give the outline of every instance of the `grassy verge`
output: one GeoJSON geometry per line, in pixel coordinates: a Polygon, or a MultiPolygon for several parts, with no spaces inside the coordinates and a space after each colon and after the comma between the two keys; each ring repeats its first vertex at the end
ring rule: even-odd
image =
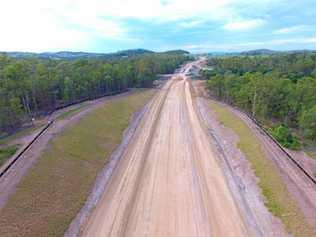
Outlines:
{"type": "Polygon", "coordinates": [[[66,128],[63,132],[51,141],[50,146],[28,174],[23,179],[5,207],[1,210],[0,217],[0,224],[1,236],[62,236],[68,227],[71,221],[83,205],[95,180],[97,174],[103,167],[112,151],[120,142],[122,138],[122,133],[128,125],[131,115],[142,107],[149,99],[152,95],[154,91],[143,91],[127,96],[118,98],[108,102],[88,114],[75,124],[66,128]]]}
{"type": "Polygon", "coordinates": [[[34,127],[26,128],[17,132],[16,133],[1,139],[0,140],[0,166],[1,166],[9,159],[15,154],[21,145],[22,144],[12,144],[13,141],[17,139],[19,139],[25,136],[29,135],[33,132],[37,130],[40,126],[36,127],[34,127]]]}
{"type": "Polygon", "coordinates": [[[69,110],[64,112],[57,117],[57,119],[62,120],[60,119],[64,119],[73,115],[78,112],[84,107],[86,106],[83,104],[82,104],[78,106],[69,110]]]}
{"type": "Polygon", "coordinates": [[[210,106],[217,115],[221,123],[225,126],[232,129],[239,137],[238,147],[244,154],[249,161],[253,170],[254,170],[255,174],[259,179],[259,185],[266,200],[266,205],[270,212],[281,219],[287,231],[296,236],[315,236],[315,232],[305,220],[303,215],[294,201],[290,196],[275,165],[267,158],[261,146],[260,142],[252,132],[250,128],[239,118],[226,108],[215,102],[210,101],[210,106]]]}
{"type": "Polygon", "coordinates": [[[4,138],[0,139],[0,145],[6,145],[16,139],[26,136],[30,134],[41,127],[42,126],[38,126],[36,127],[32,127],[26,128],[11,135],[4,138]]]}
{"type": "Polygon", "coordinates": [[[0,166],[2,166],[11,156],[15,154],[18,149],[18,145],[13,145],[8,147],[2,148],[0,148],[0,166]]]}

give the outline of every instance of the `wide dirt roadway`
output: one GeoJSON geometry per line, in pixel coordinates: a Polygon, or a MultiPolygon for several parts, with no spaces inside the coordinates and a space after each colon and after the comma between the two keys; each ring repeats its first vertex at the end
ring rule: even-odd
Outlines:
{"type": "MultiPolygon", "coordinates": [[[[189,79],[180,73],[174,75],[154,97],[135,134],[132,142],[121,159],[112,176],[102,198],[93,212],[81,234],[83,236],[97,237],[102,236],[131,236],[135,237],[150,236],[172,237],[219,236],[254,236],[249,232],[229,189],[224,176],[209,143],[209,138],[196,112],[189,79]]],[[[186,69],[193,65],[188,63],[186,69]]]]}

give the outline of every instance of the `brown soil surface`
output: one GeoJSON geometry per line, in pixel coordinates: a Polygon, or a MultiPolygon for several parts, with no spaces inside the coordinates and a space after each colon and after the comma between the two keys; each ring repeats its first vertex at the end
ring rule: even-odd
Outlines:
{"type": "Polygon", "coordinates": [[[280,220],[272,215],[267,209],[264,202],[265,202],[257,183],[258,180],[253,171],[247,159],[237,146],[239,138],[232,130],[222,125],[217,118],[217,116],[210,108],[204,98],[198,97],[198,105],[199,111],[203,120],[207,126],[211,139],[213,147],[217,151],[221,166],[226,176],[231,190],[235,190],[232,193],[234,197],[238,202],[241,211],[248,224],[253,230],[256,236],[278,236],[276,237],[286,236],[283,226],[280,220]]]}
{"type": "Polygon", "coordinates": [[[87,222],[81,233],[82,236],[174,236],[254,236],[261,230],[256,230],[244,215],[244,211],[236,199],[218,160],[218,154],[212,147],[207,130],[198,114],[190,80],[186,78],[184,74],[192,64],[191,63],[164,85],[162,89],[155,95],[135,132],[132,140],[128,145],[123,155],[116,166],[103,195],[87,222]]]}

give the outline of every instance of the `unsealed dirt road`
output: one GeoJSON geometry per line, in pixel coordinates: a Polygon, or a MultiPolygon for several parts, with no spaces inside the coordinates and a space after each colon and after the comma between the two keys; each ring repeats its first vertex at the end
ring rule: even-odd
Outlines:
{"type": "MultiPolygon", "coordinates": [[[[223,173],[216,159],[216,155],[211,148],[209,139],[203,124],[200,120],[195,108],[194,99],[192,95],[190,82],[183,73],[174,75],[155,96],[149,105],[149,109],[142,119],[135,133],[132,141],[127,148],[112,175],[103,196],[94,210],[81,233],[82,236],[133,236],[137,237],[148,236],[176,237],[215,236],[254,236],[249,230],[229,189],[223,173]]],[[[189,64],[187,68],[193,65],[189,64]]]]}

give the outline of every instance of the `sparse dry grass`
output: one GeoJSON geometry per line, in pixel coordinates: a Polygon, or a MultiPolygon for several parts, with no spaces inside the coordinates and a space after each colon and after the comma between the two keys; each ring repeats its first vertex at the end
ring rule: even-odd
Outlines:
{"type": "Polygon", "coordinates": [[[83,205],[95,180],[97,174],[103,167],[112,151],[120,143],[124,129],[128,126],[129,120],[133,113],[143,107],[152,95],[154,91],[148,90],[123,97],[107,102],[84,117],[77,123],[67,128],[59,135],[51,141],[50,146],[32,169],[23,179],[5,207],[1,210],[0,217],[0,236],[30,236],[34,237],[39,236],[62,236],[67,229],[69,224],[83,205]]]}
{"type": "Polygon", "coordinates": [[[295,202],[290,196],[284,183],[276,167],[266,156],[257,137],[252,132],[250,128],[239,118],[226,108],[213,101],[210,101],[210,105],[213,111],[215,111],[221,123],[225,126],[232,129],[239,137],[238,147],[244,154],[249,161],[253,170],[254,170],[255,174],[259,179],[259,185],[266,200],[266,205],[270,212],[281,219],[287,231],[291,233],[295,236],[304,236],[308,237],[315,236],[315,233],[311,227],[307,222],[295,202]]]}
{"type": "Polygon", "coordinates": [[[56,117],[58,118],[56,119],[60,120],[70,117],[75,114],[79,112],[80,112],[81,109],[85,107],[85,104],[79,104],[79,105],[66,111],[56,117]]]}
{"type": "Polygon", "coordinates": [[[32,133],[36,130],[40,128],[42,125],[41,126],[31,127],[23,129],[11,135],[4,138],[0,139],[0,145],[5,146],[7,145],[16,139],[18,139],[22,137],[26,136],[32,133]]]}

